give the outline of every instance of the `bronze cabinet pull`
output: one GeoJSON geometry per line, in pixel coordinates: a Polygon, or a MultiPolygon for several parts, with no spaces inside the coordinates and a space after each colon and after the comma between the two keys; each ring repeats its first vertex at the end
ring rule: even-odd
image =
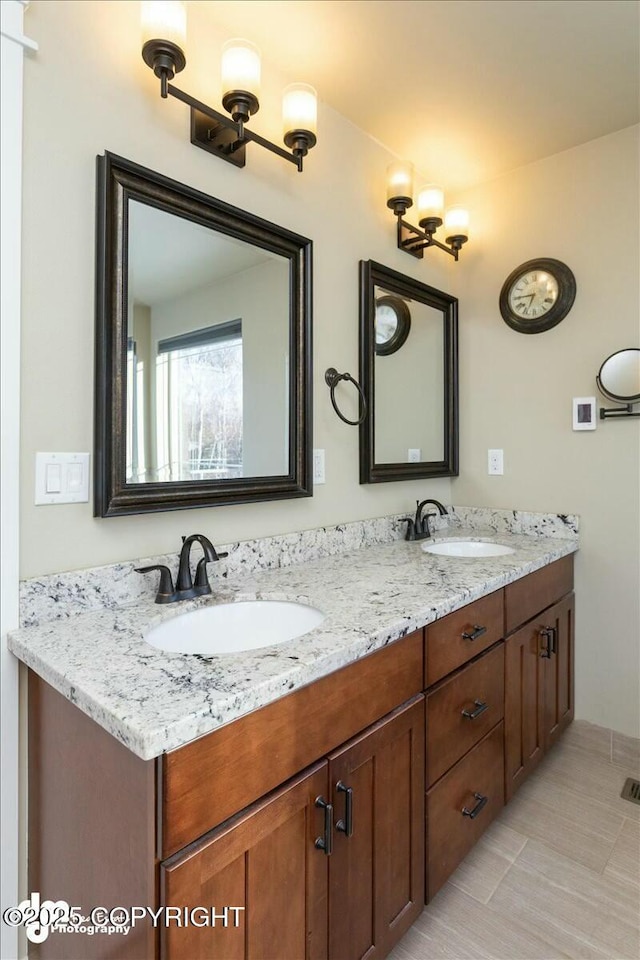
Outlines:
{"type": "Polygon", "coordinates": [[[342,781],[338,781],[336,785],[336,790],[345,793],[345,817],[336,821],[336,829],[350,838],[353,834],[353,788],[346,786],[342,781]]]}
{"type": "Polygon", "coordinates": [[[322,796],[318,796],[315,801],[315,806],[324,810],[324,825],[323,836],[315,839],[315,847],[324,852],[326,856],[330,856],[333,851],[333,805],[325,800],[322,796]]]}
{"type": "Polygon", "coordinates": [[[488,703],[476,700],[475,699],[474,704],[476,708],[475,710],[471,711],[464,709],[461,711],[461,715],[466,718],[472,720],[476,719],[478,717],[488,709],[488,703]]]}
{"type": "Polygon", "coordinates": [[[470,811],[466,806],[462,808],[462,815],[474,820],[486,805],[488,801],[488,797],[476,792],[473,797],[477,800],[476,804],[470,811]]]}

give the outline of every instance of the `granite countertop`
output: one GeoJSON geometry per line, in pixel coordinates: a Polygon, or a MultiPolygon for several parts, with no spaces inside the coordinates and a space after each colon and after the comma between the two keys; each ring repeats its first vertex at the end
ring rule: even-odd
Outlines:
{"type": "Polygon", "coordinates": [[[388,644],[470,602],[579,549],[577,540],[456,528],[437,537],[444,540],[466,539],[489,540],[509,545],[515,553],[483,559],[452,558],[424,553],[419,542],[396,541],[279,569],[258,571],[232,582],[212,581],[213,596],[162,607],[146,600],[22,628],[9,634],[9,650],[144,761],[172,750],[388,644]],[[249,599],[295,600],[317,607],[327,615],[322,624],[303,636],[280,645],[230,656],[209,657],[161,652],[144,641],[150,626],[208,604],[249,599]]]}

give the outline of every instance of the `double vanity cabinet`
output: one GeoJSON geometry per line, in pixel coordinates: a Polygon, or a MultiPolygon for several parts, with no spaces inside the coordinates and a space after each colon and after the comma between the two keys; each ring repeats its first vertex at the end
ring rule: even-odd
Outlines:
{"type": "Polygon", "coordinates": [[[573,717],[573,560],[568,555],[332,673],[155,760],[142,761],[31,671],[30,676],[30,890],[83,907],[144,905],[216,908],[216,926],[192,923],[138,921],[126,936],[53,934],[32,953],[39,957],[187,960],[276,960],[385,958],[573,717]]]}

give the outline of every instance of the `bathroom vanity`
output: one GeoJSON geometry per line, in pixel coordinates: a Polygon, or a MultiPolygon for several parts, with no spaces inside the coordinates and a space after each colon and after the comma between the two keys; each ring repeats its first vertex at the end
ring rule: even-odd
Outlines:
{"type": "MultiPolygon", "coordinates": [[[[350,649],[325,670],[316,651],[306,664],[308,682],[285,679],[281,693],[250,709],[236,693],[236,717],[216,713],[215,698],[210,699],[209,732],[166,748],[145,759],[125,745],[127,716],[115,730],[104,716],[106,701],[92,700],[93,719],[75,706],[59,671],[56,689],[32,669],[29,676],[30,888],[89,910],[92,906],[212,906],[229,921],[217,920],[216,927],[140,922],[125,936],[52,935],[32,954],[44,958],[105,957],[186,960],[201,958],[385,958],[573,717],[573,542],[507,536],[518,547],[513,557],[482,563],[425,557],[417,546],[399,542],[260,576],[281,589],[287,577],[299,597],[323,568],[339,581],[350,567],[353,582],[344,584],[344,612],[357,619],[360,612],[359,562],[386,572],[387,593],[371,578],[384,631],[354,628],[350,649]],[[415,590],[415,612],[397,599],[404,588],[415,590]]],[[[14,651],[34,668],[56,630],[41,631],[39,650],[36,627],[13,636],[14,651]]],[[[103,693],[117,681],[114,670],[104,664],[103,693]]],[[[123,613],[101,613],[102,630],[107,620],[123,613]]],[[[174,680],[185,657],[173,660],[174,680]]],[[[288,649],[289,667],[300,656],[288,649]]]]}

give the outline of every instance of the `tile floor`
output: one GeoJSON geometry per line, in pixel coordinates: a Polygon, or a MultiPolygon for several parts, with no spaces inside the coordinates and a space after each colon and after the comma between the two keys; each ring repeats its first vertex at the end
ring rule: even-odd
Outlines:
{"type": "Polygon", "coordinates": [[[576,721],[535,771],[391,954],[390,960],[571,960],[638,960],[640,956],[640,805],[622,800],[619,795],[627,776],[640,779],[640,742],[580,721],[576,721]]]}

